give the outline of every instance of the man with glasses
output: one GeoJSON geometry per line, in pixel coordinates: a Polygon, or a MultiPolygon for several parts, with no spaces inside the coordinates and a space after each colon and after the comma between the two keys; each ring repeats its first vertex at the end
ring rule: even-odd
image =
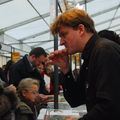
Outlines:
{"type": "Polygon", "coordinates": [[[39,85],[40,85],[38,81],[38,80],[33,79],[29,78],[24,78],[26,79],[22,79],[19,84],[18,87],[18,96],[20,100],[16,108],[15,115],[15,119],[18,120],[36,120],[39,113],[38,114],[39,110],[36,108],[38,108],[37,106],[36,99],[38,95],[39,85]]]}

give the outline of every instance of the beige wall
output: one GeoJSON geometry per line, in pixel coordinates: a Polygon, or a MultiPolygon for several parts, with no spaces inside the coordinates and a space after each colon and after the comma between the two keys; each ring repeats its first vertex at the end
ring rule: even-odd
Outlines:
{"type": "Polygon", "coordinates": [[[0,67],[1,67],[6,64],[6,63],[8,60],[8,58],[1,56],[0,57],[0,67]]]}

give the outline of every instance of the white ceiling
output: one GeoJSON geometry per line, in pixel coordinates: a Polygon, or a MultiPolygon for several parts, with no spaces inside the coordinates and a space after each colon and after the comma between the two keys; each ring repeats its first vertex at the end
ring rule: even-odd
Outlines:
{"type": "MultiPolygon", "coordinates": [[[[53,51],[54,45],[53,37],[50,36],[49,26],[52,21],[54,15],[55,17],[55,9],[54,11],[55,4],[53,4],[55,0],[0,0],[0,42],[7,44],[13,47],[23,51],[29,52],[32,47],[36,47],[40,46],[47,50],[48,51],[53,51]]],[[[95,22],[96,30],[99,31],[103,29],[108,29],[113,30],[120,34],[120,8],[119,10],[120,4],[120,0],[58,0],[60,6],[59,8],[58,6],[59,12],[61,7],[62,11],[66,8],[64,2],[66,2],[68,6],[69,5],[74,6],[78,5],[78,3],[89,13],[95,22]]],[[[25,52],[21,53],[24,54],[25,52]]]]}

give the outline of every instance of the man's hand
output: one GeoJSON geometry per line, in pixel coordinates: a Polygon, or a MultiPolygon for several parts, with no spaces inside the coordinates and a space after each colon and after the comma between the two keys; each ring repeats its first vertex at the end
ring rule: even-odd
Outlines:
{"type": "Polygon", "coordinates": [[[38,94],[36,98],[36,103],[47,103],[48,101],[48,96],[43,94],[38,94]]]}
{"type": "Polygon", "coordinates": [[[66,49],[62,49],[64,50],[57,50],[53,52],[52,52],[49,54],[47,64],[58,65],[56,66],[60,67],[61,71],[65,74],[69,71],[69,57],[66,49]]]}
{"type": "Polygon", "coordinates": [[[12,84],[7,87],[5,87],[5,90],[8,91],[16,93],[16,87],[12,84]]]}

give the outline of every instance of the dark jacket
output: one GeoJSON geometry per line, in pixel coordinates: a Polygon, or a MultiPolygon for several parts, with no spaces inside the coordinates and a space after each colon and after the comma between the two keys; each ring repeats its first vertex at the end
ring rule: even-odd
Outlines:
{"type": "Polygon", "coordinates": [[[80,72],[77,81],[74,81],[71,72],[70,72],[65,75],[64,84],[63,89],[64,87],[64,95],[66,99],[72,107],[75,107],[82,104],[86,103],[87,108],[88,112],[82,119],[87,120],[115,120],[120,119],[120,92],[119,94],[120,88],[120,46],[116,43],[107,39],[97,37],[99,36],[95,34],[94,34],[85,47],[83,53],[82,52],[82,57],[84,61],[80,69],[80,72]]]}
{"type": "Polygon", "coordinates": [[[4,71],[1,67],[0,70],[0,79],[5,82],[7,82],[7,79],[4,71]]]}
{"type": "Polygon", "coordinates": [[[13,84],[17,87],[20,81],[24,78],[32,78],[36,79],[40,81],[40,93],[47,94],[48,94],[48,93],[45,87],[45,82],[43,78],[41,76],[37,68],[33,68],[30,64],[27,58],[27,55],[26,55],[16,63],[11,66],[9,73],[10,84],[13,84]]]}
{"type": "Polygon", "coordinates": [[[12,116],[12,111],[14,111],[17,104],[17,95],[16,97],[15,93],[11,92],[1,88],[0,86],[0,120],[11,120],[12,116]]]}

